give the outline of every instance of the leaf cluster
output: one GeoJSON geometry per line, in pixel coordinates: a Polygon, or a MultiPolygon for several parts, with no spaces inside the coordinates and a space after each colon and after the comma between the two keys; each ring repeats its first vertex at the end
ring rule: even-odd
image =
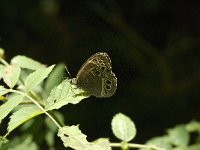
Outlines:
{"type": "Polygon", "coordinates": [[[119,147],[123,150],[127,150],[131,148],[135,148],[149,150],[195,150],[200,149],[199,144],[200,122],[192,122],[185,125],[180,125],[168,130],[167,135],[149,140],[145,145],[131,143],[129,142],[135,138],[137,131],[134,122],[127,116],[121,113],[116,114],[111,121],[111,128],[113,133],[121,142],[117,143],[113,143],[108,140],[108,138],[99,138],[95,141],[89,142],[86,135],[81,132],[78,125],[69,126],[64,124],[64,115],[57,111],[57,110],[66,105],[71,104],[77,104],[86,98],[88,98],[90,95],[81,89],[77,88],[76,85],[72,84],[71,79],[62,80],[65,68],[64,64],[52,65],[48,67],[35,60],[25,56],[20,55],[13,57],[9,64],[4,58],[4,53],[3,49],[0,49],[0,78],[3,82],[0,86],[0,100],[2,103],[0,106],[0,124],[7,117],[9,117],[9,121],[7,127],[7,131],[4,136],[0,136],[0,150],[19,150],[23,149],[38,150],[40,146],[35,141],[32,134],[26,132],[34,123],[34,119],[41,114],[46,115],[43,123],[46,127],[48,129],[44,136],[48,147],[51,150],[55,150],[55,134],[62,140],[64,146],[79,150],[109,150],[114,147],[119,147]],[[9,141],[8,139],[8,135],[20,126],[22,131],[24,131],[22,136],[16,136],[9,141]],[[198,132],[198,139],[191,145],[190,138],[190,132],[198,132]]]}

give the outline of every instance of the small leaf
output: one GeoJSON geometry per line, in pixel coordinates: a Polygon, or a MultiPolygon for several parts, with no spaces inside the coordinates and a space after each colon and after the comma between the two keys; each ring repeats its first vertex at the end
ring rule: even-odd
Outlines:
{"type": "Polygon", "coordinates": [[[10,66],[11,65],[7,66],[6,66],[4,70],[4,73],[3,78],[4,82],[11,88],[13,88],[16,84],[18,82],[21,70],[19,66],[18,65],[14,65],[10,66]]]}
{"type": "Polygon", "coordinates": [[[15,94],[8,98],[8,101],[0,106],[0,121],[1,123],[2,119],[4,119],[13,109],[14,108],[18,105],[20,104],[23,99],[23,96],[21,95],[15,94]]]}
{"type": "Polygon", "coordinates": [[[190,138],[189,133],[186,129],[184,125],[179,125],[175,127],[176,128],[170,129],[168,131],[169,136],[171,143],[172,143],[177,146],[183,147],[188,145],[189,143],[190,138]]]}
{"type": "Polygon", "coordinates": [[[2,86],[0,86],[0,94],[1,96],[7,94],[9,91],[9,89],[7,89],[2,86]]]}
{"type": "Polygon", "coordinates": [[[61,107],[70,103],[75,104],[79,103],[83,99],[88,97],[83,90],[76,88],[75,89],[75,85],[72,85],[70,81],[71,80],[64,80],[61,84],[56,87],[51,91],[50,95],[46,101],[45,109],[48,110],[59,109],[61,107]]]}
{"type": "Polygon", "coordinates": [[[123,141],[129,142],[130,141],[134,138],[136,134],[136,130],[135,125],[132,120],[128,117],[121,113],[116,114],[114,117],[113,117],[111,125],[112,125],[112,131],[115,136],[119,139],[123,141]]]}
{"type": "Polygon", "coordinates": [[[59,84],[60,84],[63,79],[63,78],[65,71],[65,65],[62,63],[61,63],[57,65],[56,66],[51,73],[47,79],[45,83],[45,86],[44,87],[47,94],[48,95],[49,95],[52,89],[59,84]]]}
{"type": "Polygon", "coordinates": [[[19,111],[14,112],[10,118],[10,120],[8,126],[8,132],[10,132],[25,122],[34,117],[43,113],[37,106],[33,105],[27,105],[29,106],[25,106],[18,110],[19,111]]]}
{"type": "Polygon", "coordinates": [[[13,59],[12,57],[11,64],[17,64],[22,68],[30,69],[32,70],[36,70],[40,68],[44,68],[44,66],[40,63],[28,57],[20,55],[17,56],[16,55],[13,59]]]}
{"type": "Polygon", "coordinates": [[[52,70],[53,69],[55,65],[53,65],[47,68],[45,68],[39,69],[32,73],[28,76],[25,82],[25,88],[27,92],[34,88],[35,87],[45,79],[52,70]]]}

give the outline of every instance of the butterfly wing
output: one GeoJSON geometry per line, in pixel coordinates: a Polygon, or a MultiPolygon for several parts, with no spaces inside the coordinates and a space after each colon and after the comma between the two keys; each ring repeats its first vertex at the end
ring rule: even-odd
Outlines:
{"type": "Polygon", "coordinates": [[[76,77],[76,83],[79,88],[81,88],[92,95],[96,96],[97,97],[108,97],[112,96],[115,92],[117,87],[117,79],[112,71],[111,61],[110,58],[107,53],[105,53],[99,52],[90,57],[83,65],[79,71],[76,77]]]}

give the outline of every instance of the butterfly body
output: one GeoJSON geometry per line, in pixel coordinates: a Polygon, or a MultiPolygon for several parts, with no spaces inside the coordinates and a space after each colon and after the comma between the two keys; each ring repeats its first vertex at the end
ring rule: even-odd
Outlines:
{"type": "Polygon", "coordinates": [[[110,58],[107,53],[103,52],[99,52],[91,56],[82,66],[77,75],[75,79],[76,86],[84,90],[90,94],[95,96],[98,97],[103,98],[112,96],[115,92],[117,88],[117,79],[115,75],[112,71],[112,67],[110,58]]]}

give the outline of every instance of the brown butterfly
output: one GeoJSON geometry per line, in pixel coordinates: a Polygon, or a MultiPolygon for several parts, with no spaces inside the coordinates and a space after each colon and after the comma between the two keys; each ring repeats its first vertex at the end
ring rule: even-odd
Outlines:
{"type": "Polygon", "coordinates": [[[117,79],[115,75],[112,71],[112,67],[110,58],[107,53],[103,52],[98,52],[90,57],[82,66],[78,72],[74,81],[78,88],[80,88],[84,90],[90,94],[95,96],[101,98],[111,97],[115,92],[117,88],[117,79]]]}

